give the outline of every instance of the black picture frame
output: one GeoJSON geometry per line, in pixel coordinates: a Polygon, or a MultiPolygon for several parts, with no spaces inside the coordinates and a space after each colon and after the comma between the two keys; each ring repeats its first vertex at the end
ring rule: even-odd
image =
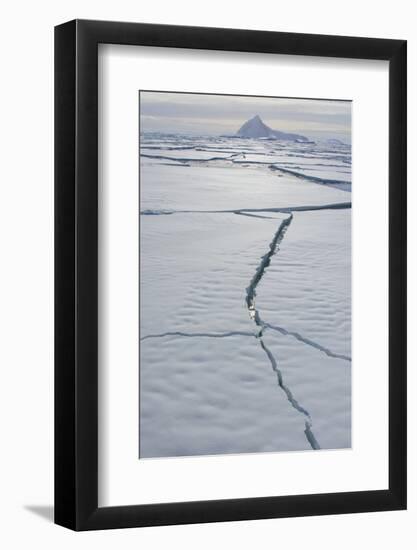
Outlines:
{"type": "Polygon", "coordinates": [[[285,517],[395,510],[406,509],[406,41],[214,28],[206,28],[80,20],[74,20],[55,27],[55,523],[74,530],[86,530],[285,517]],[[98,205],[98,43],[197,49],[381,60],[389,61],[389,476],[389,488],[385,490],[269,497],[110,507],[98,507],[98,500],[98,205]]]}

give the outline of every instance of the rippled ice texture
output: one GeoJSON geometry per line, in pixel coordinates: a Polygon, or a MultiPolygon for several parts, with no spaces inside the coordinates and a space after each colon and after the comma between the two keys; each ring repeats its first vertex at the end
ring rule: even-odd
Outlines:
{"type": "Polygon", "coordinates": [[[179,136],[141,135],[140,306],[140,458],[347,448],[351,443],[350,219],[350,147],[225,138],[187,138],[179,136]]]}

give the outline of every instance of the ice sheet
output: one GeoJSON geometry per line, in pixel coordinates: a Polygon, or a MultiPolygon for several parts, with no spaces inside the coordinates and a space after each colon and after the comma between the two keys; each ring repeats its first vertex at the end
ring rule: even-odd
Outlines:
{"type": "Polygon", "coordinates": [[[228,453],[309,450],[345,448],[351,445],[350,243],[350,147],[338,144],[286,143],[276,141],[155,135],[142,138],[140,181],[141,208],[140,237],[140,454],[142,458],[228,453]]]}
{"type": "Polygon", "coordinates": [[[304,416],[289,405],[286,396],[277,383],[276,375],[265,360],[264,354],[254,337],[204,338],[184,338],[172,336],[162,338],[157,341],[146,341],[141,343],[141,379],[140,424],[141,436],[140,457],[153,457],[236,453],[247,453],[286,450],[307,450],[311,448],[304,434],[304,416]]]}
{"type": "Polygon", "coordinates": [[[141,168],[140,193],[142,211],[163,209],[174,210],[209,210],[284,207],[338,203],[351,200],[351,194],[345,191],[317,185],[311,182],[262,167],[252,165],[228,166],[199,166],[193,165],[186,168],[171,166],[159,166],[143,164],[141,168]]]}
{"type": "Polygon", "coordinates": [[[280,222],[286,215],[282,214],[264,218],[231,214],[177,214],[169,216],[141,216],[141,270],[140,285],[141,295],[141,336],[172,331],[198,332],[256,331],[249,317],[245,300],[247,287],[259,262],[280,222]]]}

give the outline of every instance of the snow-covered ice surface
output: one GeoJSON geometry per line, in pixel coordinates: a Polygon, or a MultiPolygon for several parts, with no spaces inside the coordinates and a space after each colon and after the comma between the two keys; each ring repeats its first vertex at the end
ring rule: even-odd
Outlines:
{"type": "MultiPolygon", "coordinates": [[[[141,337],[176,331],[192,333],[215,333],[232,331],[242,331],[255,334],[256,329],[249,317],[245,300],[245,290],[257,267],[259,260],[279,223],[279,218],[258,218],[230,213],[220,214],[192,214],[167,216],[143,216],[141,220],[141,337]]],[[[286,214],[273,214],[284,220],[286,214]]]]}
{"type": "Polygon", "coordinates": [[[253,337],[233,336],[225,338],[169,336],[159,340],[145,340],[141,347],[141,404],[140,408],[141,428],[140,457],[172,456],[307,449],[311,448],[304,434],[304,422],[299,413],[288,404],[285,394],[279,389],[274,371],[267,364],[264,353],[253,337]]]}
{"type": "Polygon", "coordinates": [[[144,163],[141,168],[141,210],[143,214],[148,211],[157,212],[161,209],[178,211],[256,209],[293,207],[299,205],[317,205],[350,201],[350,195],[333,187],[323,185],[321,193],[317,192],[317,185],[313,185],[309,181],[276,171],[264,166],[243,164],[237,166],[216,161],[211,164],[186,166],[158,165],[144,163]]]}
{"type": "Polygon", "coordinates": [[[141,136],[140,205],[140,458],[232,453],[345,448],[350,446],[351,417],[350,266],[350,150],[349,146],[227,138],[194,138],[156,134],[141,136]]]}

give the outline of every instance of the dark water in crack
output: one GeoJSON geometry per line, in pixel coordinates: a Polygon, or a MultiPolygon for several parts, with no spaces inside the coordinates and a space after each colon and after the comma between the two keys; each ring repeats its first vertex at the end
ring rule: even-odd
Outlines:
{"type": "Polygon", "coordinates": [[[312,431],[312,420],[310,414],[304,407],[300,405],[284,382],[282,373],[278,366],[278,362],[263,340],[263,335],[264,329],[268,326],[262,320],[255,304],[256,288],[271,262],[271,258],[276,254],[288,228],[292,222],[293,216],[291,213],[287,218],[282,221],[269,246],[269,250],[262,258],[249,285],[246,290],[246,302],[250,317],[259,329],[257,338],[263,350],[268,358],[272,368],[276,375],[278,385],[285,394],[291,406],[305,417],[305,428],[304,432],[309,443],[314,451],[321,448],[312,431]]]}

